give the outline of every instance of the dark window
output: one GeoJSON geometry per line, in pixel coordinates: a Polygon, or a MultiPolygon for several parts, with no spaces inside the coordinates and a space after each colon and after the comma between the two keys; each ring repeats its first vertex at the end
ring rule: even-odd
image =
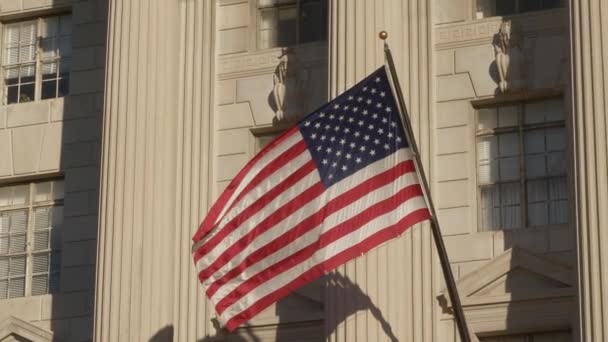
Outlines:
{"type": "Polygon", "coordinates": [[[327,0],[258,0],[258,48],[266,48],[292,46],[299,44],[325,40],[327,33],[327,0]]]}

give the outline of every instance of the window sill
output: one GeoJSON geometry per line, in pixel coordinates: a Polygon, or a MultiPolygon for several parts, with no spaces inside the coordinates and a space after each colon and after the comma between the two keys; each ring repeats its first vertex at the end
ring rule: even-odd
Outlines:
{"type": "Polygon", "coordinates": [[[63,120],[64,113],[64,101],[65,97],[57,98],[14,104],[0,106],[0,112],[4,112],[6,119],[6,128],[11,128],[48,123],[63,120]]]}

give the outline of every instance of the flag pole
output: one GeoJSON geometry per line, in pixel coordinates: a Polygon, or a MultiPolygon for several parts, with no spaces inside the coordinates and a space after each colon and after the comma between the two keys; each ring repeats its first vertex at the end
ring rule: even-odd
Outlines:
{"type": "Polygon", "coordinates": [[[430,223],[432,232],[443,272],[449,296],[452,303],[455,318],[458,328],[460,337],[462,342],[471,342],[470,336],[461,302],[458,294],[456,285],[440,230],[435,208],[431,197],[428,182],[422,165],[418,148],[413,132],[405,103],[398,79],[392,55],[386,40],[388,33],[382,30],[379,34],[380,39],[384,42],[384,51],[398,104],[401,110],[402,120],[414,158],[420,178],[425,196],[431,216],[430,223]]]}

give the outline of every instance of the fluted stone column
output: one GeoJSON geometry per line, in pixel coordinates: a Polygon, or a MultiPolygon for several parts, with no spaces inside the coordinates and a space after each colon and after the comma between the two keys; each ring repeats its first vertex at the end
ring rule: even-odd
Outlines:
{"type": "MultiPolygon", "coordinates": [[[[435,331],[437,303],[435,299],[439,276],[430,230],[426,223],[411,229],[402,236],[341,267],[327,278],[326,303],[326,325],[329,341],[381,341],[396,338],[400,341],[424,342],[437,340],[435,331]]],[[[428,171],[431,142],[429,130],[432,106],[432,75],[431,12],[432,0],[330,0],[330,89],[332,97],[344,91],[384,63],[383,44],[378,38],[378,31],[385,30],[389,33],[388,42],[395,58],[401,83],[425,165],[428,171]]]]}
{"type": "Polygon", "coordinates": [[[174,226],[176,230],[174,273],[173,278],[175,291],[173,304],[174,334],[174,341],[196,341],[205,336],[215,334],[215,330],[211,324],[213,309],[207,302],[204,292],[198,282],[191,254],[191,238],[211,204],[210,200],[211,190],[213,150],[213,120],[215,72],[215,24],[216,0],[185,0],[180,2],[179,16],[180,28],[180,59],[177,63],[180,69],[177,132],[176,166],[177,170],[176,189],[171,193],[176,204],[176,219],[174,226]]]}
{"type": "Polygon", "coordinates": [[[576,181],[575,185],[576,199],[579,267],[580,341],[608,341],[608,175],[608,145],[607,124],[608,102],[608,45],[606,39],[608,32],[608,7],[605,0],[571,0],[572,92],[575,169],[576,181]]]}
{"type": "Polygon", "coordinates": [[[95,341],[193,341],[207,334],[209,322],[206,305],[198,288],[190,255],[191,237],[207,207],[210,140],[210,111],[213,97],[212,86],[214,60],[212,15],[215,2],[204,0],[169,1],[163,0],[110,0],[104,119],[103,150],[95,311],[95,341]]]}

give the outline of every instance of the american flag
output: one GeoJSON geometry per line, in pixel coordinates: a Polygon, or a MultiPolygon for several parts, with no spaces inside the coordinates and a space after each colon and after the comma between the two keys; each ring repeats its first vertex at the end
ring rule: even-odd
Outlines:
{"type": "Polygon", "coordinates": [[[430,217],[416,171],[411,151],[403,129],[399,112],[384,66],[353,87],[316,111],[308,115],[267,146],[247,164],[219,197],[193,238],[193,256],[199,277],[222,325],[231,331],[291,292],[342,264],[397,236],[413,225],[430,217]]]}

